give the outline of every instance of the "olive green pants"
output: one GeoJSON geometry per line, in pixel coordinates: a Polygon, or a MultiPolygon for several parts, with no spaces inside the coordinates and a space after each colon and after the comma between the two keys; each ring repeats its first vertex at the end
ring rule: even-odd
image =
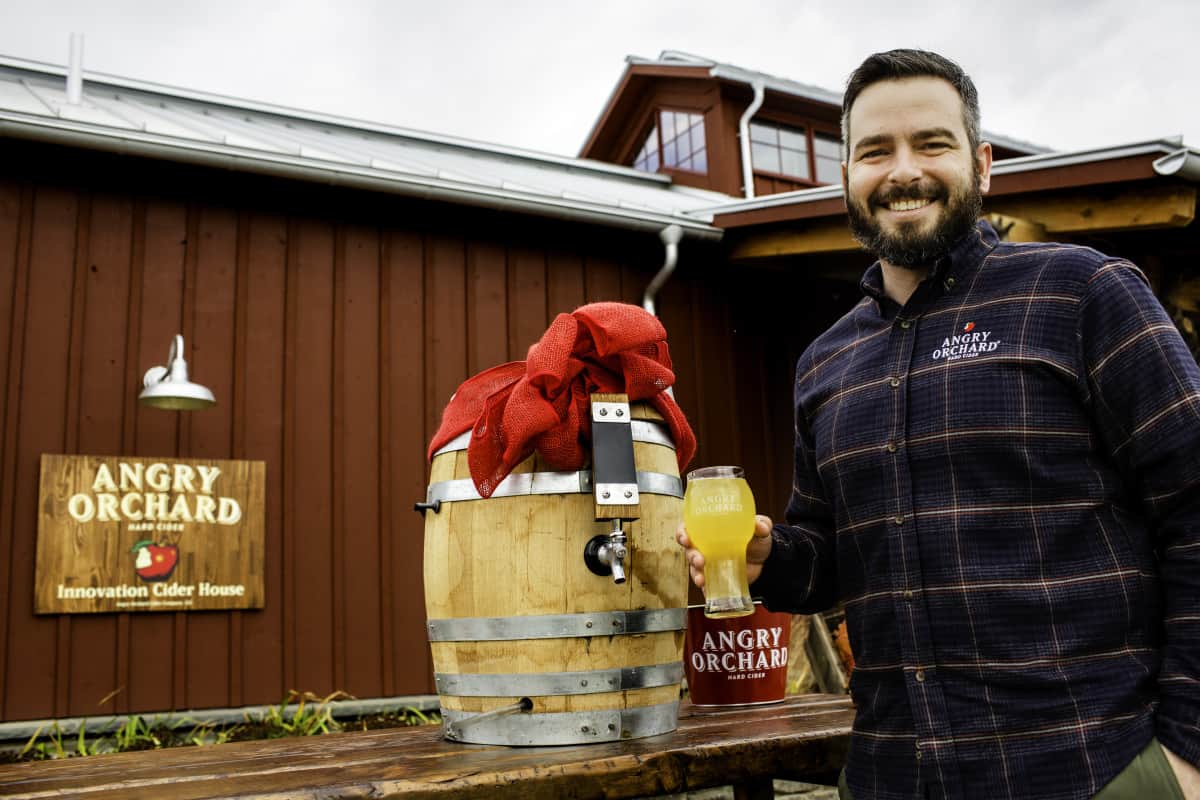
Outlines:
{"type": "MultiPolygon", "coordinates": [[[[1095,795],[1094,800],[1184,800],[1181,789],[1156,737],[1135,757],[1133,761],[1095,795]]],[[[854,800],[846,784],[844,769],[838,783],[839,800],[854,800]]]]}

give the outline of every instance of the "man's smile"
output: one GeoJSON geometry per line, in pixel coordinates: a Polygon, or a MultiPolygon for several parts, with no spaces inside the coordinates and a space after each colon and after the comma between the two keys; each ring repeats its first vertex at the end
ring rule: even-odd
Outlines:
{"type": "Polygon", "coordinates": [[[919,199],[906,199],[896,200],[884,205],[893,212],[909,212],[921,209],[932,204],[935,200],[928,198],[923,198],[919,199]]]}

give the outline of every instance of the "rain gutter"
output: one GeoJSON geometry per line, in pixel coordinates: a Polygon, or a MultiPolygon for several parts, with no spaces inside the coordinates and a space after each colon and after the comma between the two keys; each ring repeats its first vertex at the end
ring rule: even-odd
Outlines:
{"type": "Polygon", "coordinates": [[[1152,164],[1154,170],[1158,175],[1179,177],[1187,180],[1200,182],[1200,153],[1189,148],[1184,147],[1161,157],[1155,160],[1152,164]]]}
{"type": "Polygon", "coordinates": [[[656,233],[671,224],[679,225],[684,235],[700,240],[717,241],[724,231],[700,220],[670,213],[592,204],[559,197],[533,195],[504,188],[461,184],[434,178],[341,164],[315,166],[312,161],[281,154],[251,153],[224,145],[184,142],[141,132],[113,132],[70,121],[0,112],[0,136],[178,162],[324,184],[567,220],[656,233]]]}

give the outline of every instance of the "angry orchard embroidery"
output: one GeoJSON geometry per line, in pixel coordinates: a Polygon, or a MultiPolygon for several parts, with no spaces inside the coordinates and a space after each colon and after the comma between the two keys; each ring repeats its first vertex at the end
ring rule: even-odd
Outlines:
{"type": "Polygon", "coordinates": [[[975,322],[967,322],[960,333],[944,338],[942,345],[934,350],[931,355],[932,360],[954,361],[966,358],[973,358],[981,354],[995,351],[1002,342],[998,339],[993,339],[991,331],[977,331],[975,322]]]}

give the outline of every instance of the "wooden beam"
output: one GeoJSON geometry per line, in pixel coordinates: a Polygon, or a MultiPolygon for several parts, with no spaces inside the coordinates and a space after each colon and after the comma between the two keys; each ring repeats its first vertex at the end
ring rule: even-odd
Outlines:
{"type": "MultiPolygon", "coordinates": [[[[1005,240],[1017,242],[1049,240],[1055,235],[1177,227],[1189,225],[1196,217],[1197,189],[1191,185],[1144,186],[1115,193],[1097,189],[1067,193],[1019,195],[985,199],[985,212],[1005,240]]],[[[844,215],[810,220],[799,220],[785,227],[755,232],[748,230],[732,247],[730,259],[736,261],[827,253],[853,252],[862,249],[849,233],[844,215]]]]}
{"type": "Polygon", "coordinates": [[[811,223],[799,222],[785,229],[777,229],[748,235],[734,246],[730,258],[735,261],[818,253],[849,252],[861,249],[859,245],[850,235],[844,215],[836,218],[819,220],[811,223]]]}
{"type": "Polygon", "coordinates": [[[1078,233],[1186,226],[1196,217],[1196,188],[1191,186],[1163,185],[1137,188],[1113,194],[1096,190],[1064,194],[1000,197],[993,200],[985,198],[986,212],[1016,218],[1043,227],[1046,233],[1078,233]]]}
{"type": "Polygon", "coordinates": [[[992,213],[985,216],[999,235],[1002,241],[1013,242],[1036,242],[1047,241],[1047,231],[1043,225],[1027,220],[996,213],[992,213]]]}

